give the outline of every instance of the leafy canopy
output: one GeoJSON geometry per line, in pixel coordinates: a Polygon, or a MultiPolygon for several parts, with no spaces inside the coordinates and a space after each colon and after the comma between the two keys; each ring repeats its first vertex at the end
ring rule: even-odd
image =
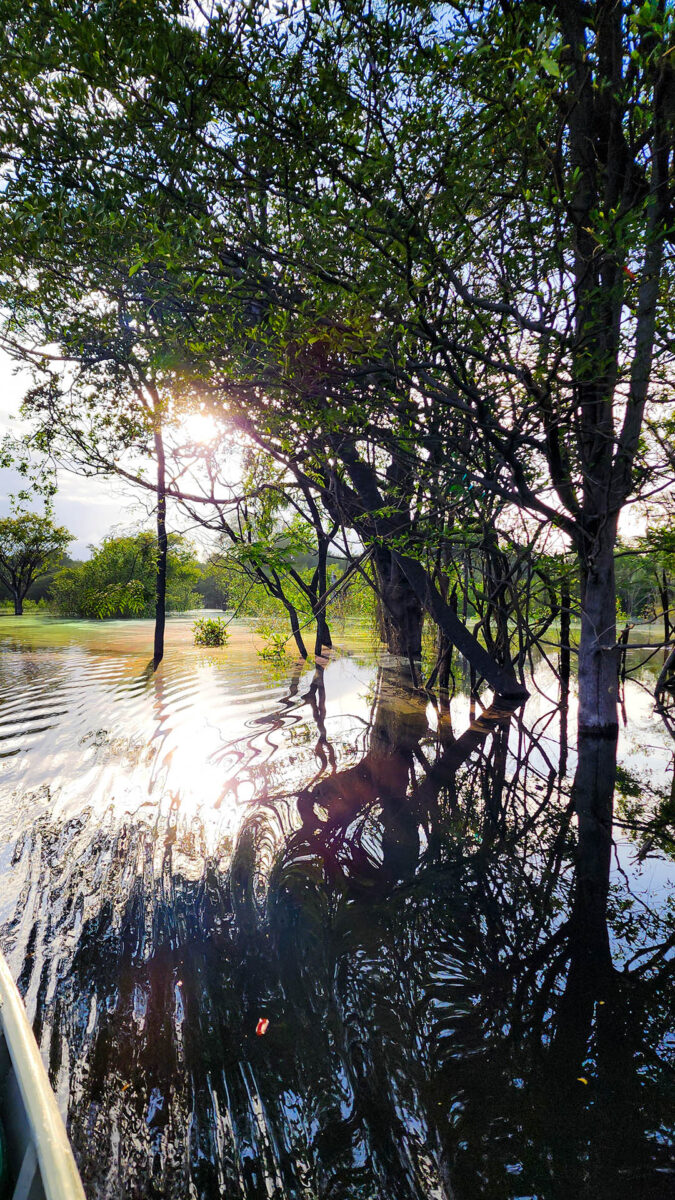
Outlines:
{"type": "Polygon", "coordinates": [[[33,581],[41,575],[46,573],[58,563],[73,537],[65,527],[55,525],[50,517],[31,513],[0,519],[0,581],[20,598],[24,596],[33,581]]]}

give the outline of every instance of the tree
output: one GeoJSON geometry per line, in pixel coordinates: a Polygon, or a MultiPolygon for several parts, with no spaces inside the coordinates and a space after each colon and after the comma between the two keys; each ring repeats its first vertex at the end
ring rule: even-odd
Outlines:
{"type": "MultiPolygon", "coordinates": [[[[228,509],[220,504],[208,524],[221,532],[223,549],[228,563],[246,575],[253,585],[262,584],[269,596],[282,604],[286,611],[297,648],[302,657],[308,657],[302,636],[298,606],[316,626],[314,654],[320,656],[324,648],[331,648],[332,642],[326,615],[329,550],[339,529],[338,522],[326,523],[320,504],[309,481],[291,467],[284,469],[268,454],[250,447],[241,454],[243,471],[240,500],[232,502],[228,509]],[[303,571],[302,560],[312,564],[312,569],[303,571]]],[[[186,500],[185,504],[195,519],[199,521],[199,513],[186,500]]]]}
{"type": "Polygon", "coordinates": [[[266,225],[259,249],[278,262],[312,301],[294,325],[322,313],[325,345],[339,340],[321,380],[327,391],[341,366],[353,398],[355,374],[408,403],[411,423],[404,443],[400,426],[392,431],[399,452],[412,441],[424,469],[430,427],[443,446],[438,469],[445,492],[458,485],[458,461],[467,480],[559,529],[574,546],[580,569],[579,724],[586,733],[617,731],[614,550],[619,514],[646,476],[640,441],[647,402],[664,406],[672,364],[671,168],[675,138],[675,80],[672,63],[672,9],[659,3],[635,10],[610,3],[582,6],[562,0],[554,4],[446,6],[442,14],[412,3],[367,13],[349,3],[298,12],[296,35],[261,33],[262,53],[248,85],[271,136],[262,155],[271,193],[278,187],[291,207],[291,232],[277,250],[266,225]],[[269,89],[269,73],[282,78],[284,87],[269,89]]]}
{"type": "MultiPolygon", "coordinates": [[[[45,28],[59,29],[60,49],[34,56],[12,109],[4,139],[14,179],[6,194],[8,299],[19,324],[23,313],[61,337],[63,306],[94,302],[107,289],[109,259],[127,265],[126,322],[136,330],[145,313],[161,312],[164,333],[174,332],[175,354],[205,378],[231,422],[303,476],[303,484],[318,493],[332,522],[353,529],[371,548],[389,646],[395,652],[417,658],[428,577],[415,571],[414,585],[400,552],[427,538],[430,514],[422,512],[416,478],[420,460],[400,445],[415,434],[409,386],[381,388],[373,421],[366,393],[342,396],[340,415],[345,425],[316,438],[311,432],[325,425],[325,337],[321,315],[302,314],[298,331],[287,323],[287,296],[254,243],[266,218],[266,190],[256,170],[251,229],[240,218],[240,201],[221,207],[232,190],[221,175],[203,187],[192,134],[215,117],[208,104],[197,113],[179,172],[187,187],[159,188],[159,208],[150,214],[148,198],[161,156],[174,153],[155,120],[176,82],[166,70],[167,62],[187,64],[194,83],[201,77],[206,43],[197,28],[178,20],[172,6],[154,5],[150,41],[112,9],[107,13],[103,41],[96,30],[62,23],[60,11],[47,3],[38,9],[45,28]],[[274,367],[275,355],[291,365],[290,379],[277,380],[268,368],[265,380],[269,403],[258,388],[256,404],[251,401],[261,366],[274,367]],[[48,90],[60,120],[45,125],[43,107],[32,102],[35,87],[48,90]],[[117,166],[99,178],[101,135],[110,147],[117,166]],[[129,54],[122,75],[111,61],[109,36],[129,54]],[[139,104],[133,73],[153,81],[153,62],[160,72],[139,104]],[[256,314],[270,313],[270,301],[278,311],[277,327],[262,331],[256,314]],[[232,403],[232,391],[254,368],[253,389],[241,389],[240,403],[232,403]],[[208,215],[215,186],[222,217],[213,226],[208,215]],[[207,269],[195,277],[194,268],[199,260],[207,269]],[[279,404],[279,386],[283,387],[287,403],[279,404]],[[35,220],[36,187],[41,218],[35,220]],[[150,125],[154,146],[148,158],[150,125]],[[104,96],[116,95],[112,109],[104,96]],[[219,249],[225,239],[233,251],[219,249]]],[[[225,40],[236,53],[236,71],[214,76],[217,123],[230,118],[261,26],[261,12],[229,31],[215,22],[209,32],[219,61],[225,40]]],[[[432,611],[475,657],[493,686],[508,689],[513,672],[497,669],[437,593],[432,611]]],[[[14,8],[6,30],[17,58],[27,32],[23,14],[14,8]]],[[[184,87],[181,83],[178,122],[182,124],[184,87]]],[[[249,147],[256,162],[268,150],[249,147]]],[[[270,213],[270,233],[278,226],[278,214],[270,213]]],[[[248,188],[249,167],[242,177],[248,188]]]]}
{"type": "Polygon", "coordinates": [[[664,630],[664,640],[667,645],[670,641],[674,628],[671,618],[671,600],[673,592],[673,577],[675,573],[675,528],[670,519],[667,524],[658,526],[650,530],[645,540],[650,568],[656,585],[664,630]]]}
{"type": "Polygon", "coordinates": [[[55,525],[50,517],[29,513],[0,519],[0,580],[13,596],[15,615],[22,615],[24,599],[32,583],[56,565],[73,537],[64,527],[55,525]]]}
{"type": "MultiPolygon", "coordinates": [[[[441,15],[412,3],[365,14],[350,3],[297,12],[296,34],[261,32],[262,52],[249,80],[252,107],[270,137],[258,151],[272,196],[278,188],[291,215],[280,209],[276,245],[269,220],[257,236],[258,248],[294,282],[295,311],[281,327],[284,336],[314,338],[309,321],[318,322],[325,363],[312,382],[340,411],[369,391],[361,425],[372,429],[384,403],[395,414],[408,410],[408,428],[389,419],[394,469],[427,471],[430,457],[446,495],[464,479],[558,529],[574,546],[581,578],[580,729],[615,733],[617,685],[614,550],[619,514],[646,477],[640,441],[647,402],[664,405],[672,363],[671,170],[675,124],[671,10],[659,3],[635,11],[607,3],[584,7],[561,1],[553,4],[454,6],[441,15]],[[429,449],[430,431],[443,450],[436,458],[429,449]],[[283,82],[270,90],[269,74],[283,82]]],[[[386,507],[360,452],[351,412],[332,438],[361,510],[360,524],[386,507]]],[[[393,533],[381,519],[379,535],[393,533]]]]}
{"type": "MultiPolygon", "coordinates": [[[[154,534],[146,531],[137,534],[105,537],[98,547],[91,547],[92,555],[90,559],[76,566],[67,568],[56,575],[51,588],[51,604],[55,610],[66,615],[94,618],[147,617],[155,614],[157,562],[160,551],[154,534]]],[[[168,610],[180,611],[201,606],[201,598],[195,590],[201,572],[192,547],[180,535],[168,534],[166,577],[166,606],[168,610]]]]}
{"type": "MultiPolygon", "coordinates": [[[[26,339],[19,353],[34,372],[37,384],[26,395],[23,408],[37,423],[29,440],[42,453],[56,459],[66,449],[69,465],[87,473],[117,474],[134,483],[145,482],[147,459],[153,464],[157,545],[155,589],[154,668],[163,658],[166,606],[168,535],[167,530],[167,494],[172,482],[168,461],[167,431],[177,427],[176,405],[172,400],[172,371],[165,363],[166,352],[159,319],[140,304],[131,318],[124,293],[127,272],[120,272],[114,258],[106,272],[98,265],[91,285],[97,294],[73,296],[71,288],[55,288],[46,304],[35,295],[14,308],[14,335],[9,346],[17,352],[16,335],[20,326],[26,339]],[[34,354],[25,344],[56,337],[60,351],[47,356],[34,354]]],[[[185,475],[185,457],[176,467],[180,475],[185,475]]]]}
{"type": "Polygon", "coordinates": [[[495,687],[509,688],[508,671],[480,652],[426,568],[425,553],[443,539],[448,508],[471,488],[493,494],[573,545],[581,576],[580,729],[616,732],[617,662],[613,553],[620,511],[647,480],[641,437],[647,405],[664,405],[672,362],[671,167],[673,148],[672,10],[663,3],[623,8],[608,1],[582,7],[572,2],[427,6],[408,0],[366,11],[352,0],[296,0],[272,23],[263,4],[232,16],[217,5],[197,25],[185,20],[180,5],[149,4],[142,14],[106,10],[101,28],[63,18],[52,3],[37,6],[46,48],[35,56],[36,16],[14,5],[7,28],[16,48],[31,40],[19,80],[8,72],[4,138],[8,160],[6,258],[49,280],[68,279],[76,294],[96,294],[91,278],[83,288],[81,260],[103,237],[116,246],[144,305],[163,311],[183,360],[205,381],[230,421],[311,482],[330,516],[371,549],[392,649],[416,656],[423,609],[467,653],[495,687]],[[46,119],[45,94],[59,116],[46,119]]]}

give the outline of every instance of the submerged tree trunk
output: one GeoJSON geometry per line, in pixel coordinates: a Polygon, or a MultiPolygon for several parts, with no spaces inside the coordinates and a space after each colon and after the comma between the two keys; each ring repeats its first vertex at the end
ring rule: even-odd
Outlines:
{"type": "Polygon", "coordinates": [[[332,649],[332,641],[328,624],[327,624],[323,610],[319,610],[316,614],[316,624],[315,655],[320,657],[324,648],[328,649],[332,649]]]}
{"type": "Polygon", "coordinates": [[[157,510],[156,517],[157,539],[157,563],[156,580],[154,646],[153,665],[156,670],[163,658],[166,614],[166,587],[168,544],[166,524],[166,479],[164,445],[160,427],[156,426],[154,438],[157,461],[157,510]]]}
{"type": "Polygon", "coordinates": [[[308,656],[307,650],[302,637],[300,624],[297,611],[292,603],[283,594],[279,597],[282,601],[288,614],[291,627],[292,635],[299,653],[302,658],[306,659],[308,656]]]}
{"type": "MultiPolygon", "coordinates": [[[[612,845],[613,794],[616,768],[616,737],[588,736],[581,738],[573,792],[578,825],[575,879],[567,930],[568,971],[564,991],[559,999],[548,1057],[549,1092],[555,1096],[554,1126],[558,1134],[551,1148],[557,1176],[562,1182],[564,1195],[577,1195],[585,1173],[569,1150],[587,1116],[585,1091],[595,1084],[600,1096],[604,1095],[598,1084],[606,1072],[600,1061],[600,1042],[607,1019],[617,1000],[617,972],[613,969],[607,914],[612,845]],[[592,1068],[588,1062],[590,1055],[597,1060],[592,1068]]],[[[617,1049],[625,1035],[623,1024],[613,1030],[613,1043],[617,1049]]]]}
{"type": "Polygon", "coordinates": [[[318,599],[314,614],[316,622],[315,656],[321,656],[323,648],[332,648],[332,641],[325,613],[327,585],[327,565],[328,545],[324,538],[318,536],[318,561],[316,591],[318,599]]]}
{"type": "Polygon", "coordinates": [[[616,734],[618,730],[617,706],[618,696],[618,649],[616,643],[616,590],[614,564],[614,526],[597,539],[597,553],[587,560],[581,555],[581,627],[578,660],[579,717],[578,724],[579,733],[603,736],[616,734]]]}
{"type": "Polygon", "coordinates": [[[512,664],[499,665],[458,618],[456,613],[446,601],[425,570],[416,560],[392,551],[392,556],[409,582],[410,588],[418,599],[421,608],[423,604],[435,622],[457,649],[469,662],[475,677],[479,674],[499,695],[525,699],[528,690],[516,679],[512,664]]]}
{"type": "Polygon", "coordinates": [[[664,640],[667,644],[670,639],[671,628],[669,607],[670,591],[667,576],[665,570],[662,572],[659,589],[662,606],[662,610],[664,630],[664,640]]]}
{"type": "Polygon", "coordinates": [[[571,659],[570,636],[570,610],[571,602],[569,580],[565,578],[561,581],[560,594],[560,667],[561,704],[567,705],[569,694],[571,659]]]}
{"type": "Polygon", "coordinates": [[[391,654],[415,660],[421,657],[423,611],[421,603],[392,553],[385,547],[376,547],[374,558],[384,639],[391,654]]]}
{"type": "Polygon", "coordinates": [[[496,662],[502,665],[510,661],[510,643],[508,623],[508,591],[509,565],[507,557],[500,548],[497,532],[493,526],[486,529],[483,538],[483,544],[485,591],[487,602],[483,625],[486,647],[496,662]],[[495,631],[493,636],[492,625],[494,620],[495,631]]]}

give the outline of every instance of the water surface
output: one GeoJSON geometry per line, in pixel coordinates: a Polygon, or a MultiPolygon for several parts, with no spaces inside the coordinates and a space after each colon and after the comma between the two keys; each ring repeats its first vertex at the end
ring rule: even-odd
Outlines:
{"type": "Polygon", "coordinates": [[[540,663],[524,714],[458,695],[448,706],[412,689],[403,669],[373,648],[368,631],[351,629],[328,664],[263,663],[247,626],[237,624],[227,649],[208,651],[191,647],[188,619],[169,621],[166,659],[156,674],[148,668],[153,633],[149,622],[58,622],[28,617],[0,619],[0,941],[22,991],[64,1113],[89,1197],[213,1197],[389,1200],[662,1197],[674,1193],[673,977],[673,741],[653,710],[644,672],[628,682],[615,800],[607,751],[560,754],[561,720],[553,674],[540,663]],[[570,793],[577,766],[577,811],[570,793]]]}

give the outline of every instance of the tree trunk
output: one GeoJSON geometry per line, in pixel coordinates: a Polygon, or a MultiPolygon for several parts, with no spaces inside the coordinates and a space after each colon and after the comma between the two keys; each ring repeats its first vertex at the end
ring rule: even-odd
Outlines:
{"type": "Polygon", "coordinates": [[[422,606],[407,578],[390,552],[384,547],[377,547],[374,556],[377,584],[380,600],[384,639],[391,654],[415,660],[421,658],[421,646],[423,613],[422,606]]]}
{"type": "Polygon", "coordinates": [[[293,640],[298,648],[298,653],[302,659],[307,659],[307,649],[303,640],[303,636],[300,631],[300,623],[298,619],[298,614],[293,606],[287,604],[286,609],[288,616],[289,622],[291,622],[291,631],[293,635],[293,640]]]}
{"type": "Polygon", "coordinates": [[[485,530],[483,542],[485,590],[487,601],[483,627],[487,649],[498,664],[502,665],[510,661],[510,643],[508,623],[508,584],[509,566],[507,556],[500,550],[497,531],[492,527],[485,530]],[[495,633],[493,638],[491,624],[494,620],[495,633]]]}
{"type": "Polygon", "coordinates": [[[578,681],[579,703],[578,727],[581,734],[614,735],[618,732],[617,704],[618,696],[618,649],[616,645],[616,592],[614,562],[614,548],[615,532],[614,528],[605,531],[596,541],[597,552],[591,561],[581,556],[581,628],[578,661],[578,681]]]}
{"type": "Polygon", "coordinates": [[[281,597],[288,614],[292,633],[298,651],[302,658],[306,659],[308,655],[301,633],[300,624],[297,611],[293,605],[282,596],[281,597]]]}
{"type": "Polygon", "coordinates": [[[315,655],[321,656],[323,648],[332,649],[332,641],[328,624],[327,624],[323,610],[319,610],[316,615],[316,621],[317,625],[315,645],[315,655]]]}
{"type": "Polygon", "coordinates": [[[158,547],[157,554],[157,563],[155,605],[154,652],[153,661],[156,670],[164,656],[164,641],[166,614],[166,587],[168,544],[166,524],[166,496],[165,459],[163,441],[161,430],[156,426],[154,438],[157,461],[157,509],[156,522],[158,547]]]}
{"type": "MultiPolygon", "coordinates": [[[[453,647],[452,643],[445,633],[439,629],[439,652],[438,685],[442,691],[448,691],[452,667],[452,653],[453,647]]],[[[447,595],[447,585],[445,589],[444,598],[453,612],[457,614],[457,589],[456,584],[448,600],[447,595]]]]}
{"type": "Polygon", "coordinates": [[[665,660],[661,671],[658,677],[654,693],[656,702],[661,703],[662,694],[670,677],[675,671],[675,645],[666,654],[665,660]]]}
{"type": "Polygon", "coordinates": [[[500,695],[524,700],[528,694],[527,689],[517,680],[511,663],[504,666],[497,664],[475,637],[459,620],[453,609],[443,598],[440,592],[421,565],[413,559],[392,550],[392,556],[409,582],[410,587],[419,601],[420,608],[424,605],[432,618],[457,649],[468,661],[472,669],[472,691],[475,686],[477,673],[500,695]]]}
{"type": "Polygon", "coordinates": [[[14,615],[23,615],[23,597],[16,591],[13,596],[14,604],[14,615]]]}
{"type": "Polygon", "coordinates": [[[316,628],[315,655],[321,657],[323,648],[332,648],[332,642],[328,624],[325,615],[325,607],[326,603],[325,596],[327,589],[327,562],[328,546],[324,539],[319,536],[318,541],[318,560],[316,592],[319,600],[315,609],[316,628]]]}
{"type": "Polygon", "coordinates": [[[561,704],[567,705],[569,694],[571,658],[570,641],[570,612],[571,602],[569,580],[565,578],[561,581],[560,594],[560,659],[559,663],[561,692],[561,704]]]}
{"type": "Polygon", "coordinates": [[[669,590],[667,577],[665,571],[663,571],[660,583],[660,597],[662,605],[664,632],[664,640],[667,645],[669,641],[671,629],[670,623],[669,604],[669,590]]]}

